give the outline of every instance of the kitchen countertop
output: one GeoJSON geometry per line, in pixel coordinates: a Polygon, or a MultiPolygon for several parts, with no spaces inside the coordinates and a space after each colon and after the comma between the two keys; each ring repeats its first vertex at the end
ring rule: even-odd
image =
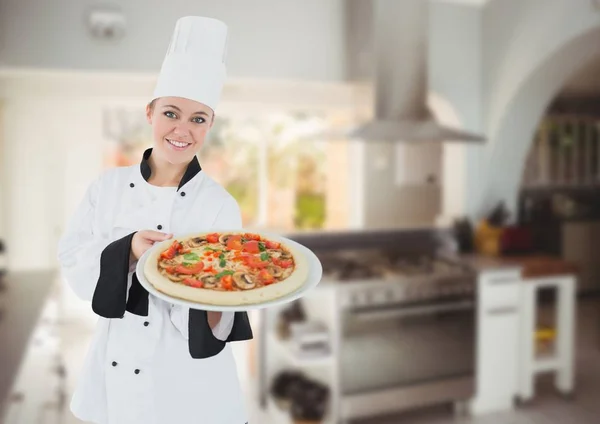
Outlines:
{"type": "Polygon", "coordinates": [[[460,259],[478,271],[520,269],[523,278],[538,278],[559,275],[578,274],[578,268],[574,263],[555,256],[538,254],[517,256],[501,257],[497,257],[474,254],[461,255],[460,259]]]}
{"type": "Polygon", "coordinates": [[[460,261],[480,272],[486,271],[490,271],[513,270],[520,267],[518,264],[504,260],[504,258],[475,254],[464,254],[457,257],[460,261]]]}
{"type": "Polygon", "coordinates": [[[27,349],[30,338],[35,329],[56,277],[56,272],[51,270],[10,273],[4,277],[5,290],[0,291],[0,305],[2,305],[0,319],[0,405],[4,402],[11,389],[27,349]]]}

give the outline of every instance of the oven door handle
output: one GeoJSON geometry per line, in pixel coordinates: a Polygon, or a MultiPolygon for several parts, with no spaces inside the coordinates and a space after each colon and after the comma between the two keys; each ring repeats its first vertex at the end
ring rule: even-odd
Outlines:
{"type": "Polygon", "coordinates": [[[439,313],[469,310],[475,309],[475,301],[459,301],[440,305],[414,306],[398,306],[383,308],[372,308],[356,309],[350,310],[350,314],[359,320],[364,321],[379,320],[393,318],[399,318],[411,316],[426,315],[431,315],[439,313]]]}

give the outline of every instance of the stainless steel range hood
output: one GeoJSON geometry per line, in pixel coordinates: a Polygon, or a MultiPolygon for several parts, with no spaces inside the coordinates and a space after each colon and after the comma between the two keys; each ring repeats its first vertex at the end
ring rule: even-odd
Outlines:
{"type": "MultiPolygon", "coordinates": [[[[365,0],[357,0],[348,4],[349,8],[355,6],[362,9],[364,19],[365,7],[371,7],[372,19],[372,75],[374,76],[375,102],[374,120],[361,126],[350,133],[350,137],[371,141],[417,142],[422,141],[446,141],[479,142],[485,141],[484,136],[457,128],[452,128],[437,122],[427,106],[428,79],[427,70],[429,0],[376,0],[368,6],[357,3],[365,0]]],[[[355,46],[348,48],[350,52],[357,51],[355,46]]],[[[354,24],[358,18],[355,11],[354,24]]],[[[348,23],[351,32],[353,23],[348,23]]]]}

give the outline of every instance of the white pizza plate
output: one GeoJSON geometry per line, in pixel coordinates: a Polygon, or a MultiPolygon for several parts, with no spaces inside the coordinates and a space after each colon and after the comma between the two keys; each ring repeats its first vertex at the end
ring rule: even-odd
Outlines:
{"type": "MultiPolygon", "coordinates": [[[[227,305],[219,306],[219,305],[199,303],[185,300],[170,296],[155,289],[155,287],[146,280],[144,273],[144,265],[148,257],[154,249],[158,248],[160,243],[147,250],[138,261],[136,268],[136,275],[141,285],[151,294],[169,303],[181,305],[188,308],[212,311],[247,311],[266,308],[291,302],[300,298],[313,288],[321,281],[322,275],[322,266],[318,258],[311,250],[300,244],[287,238],[277,235],[271,234],[261,231],[253,231],[255,233],[270,237],[275,241],[280,240],[294,247],[304,254],[307,260],[309,268],[308,277],[307,281],[297,290],[285,296],[265,302],[255,304],[231,306],[227,305]]],[[[213,232],[225,232],[225,230],[213,232]]]]}

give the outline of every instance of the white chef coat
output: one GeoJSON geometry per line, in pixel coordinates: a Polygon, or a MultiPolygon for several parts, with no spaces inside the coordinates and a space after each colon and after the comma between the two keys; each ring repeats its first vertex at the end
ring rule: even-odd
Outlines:
{"type": "MultiPolygon", "coordinates": [[[[99,424],[245,424],[248,420],[234,358],[228,344],[216,355],[203,359],[192,358],[188,344],[188,309],[148,295],[147,317],[125,311],[121,319],[100,317],[71,404],[71,410],[79,419],[99,424]]],[[[150,229],[176,234],[217,229],[242,229],[239,205],[227,191],[202,171],[194,158],[198,169],[177,187],[158,187],[147,183],[149,168],[147,159],[151,153],[150,149],[145,152],[141,165],[117,168],[106,171],[91,184],[59,243],[59,257],[63,278],[80,298],[91,302],[101,273],[100,258],[104,249],[112,242],[139,230],[150,229]]],[[[225,341],[233,328],[234,313],[225,311],[213,332],[216,338],[225,341]]],[[[132,283],[134,264],[127,275],[127,297],[132,283]]]]}

